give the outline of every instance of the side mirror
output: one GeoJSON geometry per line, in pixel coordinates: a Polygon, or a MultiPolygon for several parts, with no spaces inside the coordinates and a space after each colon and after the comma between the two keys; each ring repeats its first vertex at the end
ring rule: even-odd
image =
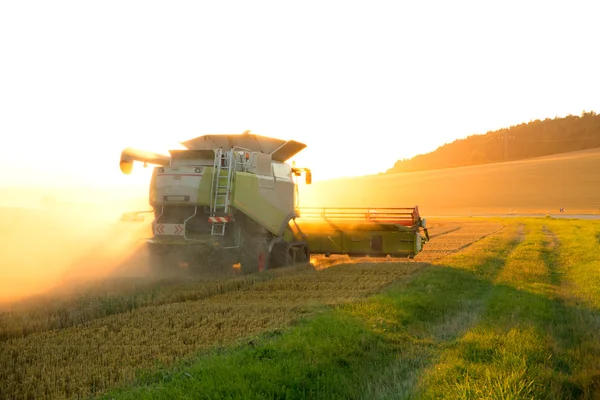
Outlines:
{"type": "Polygon", "coordinates": [[[309,185],[312,183],[312,174],[310,170],[308,170],[306,171],[305,180],[306,184],[309,185]]]}

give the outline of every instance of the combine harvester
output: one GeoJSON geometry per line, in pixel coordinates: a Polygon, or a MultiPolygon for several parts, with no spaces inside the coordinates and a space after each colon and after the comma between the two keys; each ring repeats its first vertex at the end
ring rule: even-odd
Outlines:
{"type": "Polygon", "coordinates": [[[122,221],[143,221],[143,213],[152,213],[154,217],[152,223],[153,237],[147,241],[152,269],[165,270],[183,265],[198,270],[229,267],[238,263],[245,274],[290,265],[309,262],[311,254],[346,254],[352,256],[376,256],[413,257],[421,251],[423,243],[428,240],[427,230],[417,208],[370,209],[298,208],[298,186],[295,179],[304,173],[306,184],[311,184],[312,177],[310,169],[293,167],[286,162],[307,146],[294,140],[283,140],[247,133],[242,134],[219,135],[205,135],[181,143],[187,150],[171,150],[169,156],[127,148],[121,153],[120,168],[123,173],[130,174],[135,161],[155,165],[150,183],[149,200],[152,210],[123,213],[122,221]]]}

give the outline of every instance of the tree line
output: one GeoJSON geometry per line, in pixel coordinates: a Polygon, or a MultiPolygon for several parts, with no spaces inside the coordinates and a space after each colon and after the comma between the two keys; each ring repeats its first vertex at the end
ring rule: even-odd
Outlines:
{"type": "Polygon", "coordinates": [[[409,159],[398,160],[386,173],[396,173],[420,171],[477,165],[507,161],[512,161],[600,147],[600,116],[593,111],[588,112],[584,111],[580,116],[570,115],[563,117],[547,118],[543,120],[536,120],[481,134],[472,135],[444,145],[429,153],[421,154],[409,159]]]}

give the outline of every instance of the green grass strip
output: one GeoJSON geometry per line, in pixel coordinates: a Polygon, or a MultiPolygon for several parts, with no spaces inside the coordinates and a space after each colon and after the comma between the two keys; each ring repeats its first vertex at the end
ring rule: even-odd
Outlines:
{"type": "Polygon", "coordinates": [[[597,269],[591,267],[588,254],[597,245],[593,239],[583,243],[575,232],[589,232],[595,224],[581,223],[587,228],[576,230],[571,221],[550,221],[540,219],[525,221],[526,238],[507,257],[505,265],[495,279],[479,323],[443,350],[439,362],[429,368],[419,382],[419,399],[466,399],[475,398],[498,399],[577,399],[598,398],[600,391],[600,316],[596,310],[568,301],[572,294],[583,295],[589,305],[598,299],[597,284],[594,280],[586,281],[581,276],[594,277],[598,275],[597,269]],[[578,254],[573,258],[565,260],[565,254],[578,254]]]}

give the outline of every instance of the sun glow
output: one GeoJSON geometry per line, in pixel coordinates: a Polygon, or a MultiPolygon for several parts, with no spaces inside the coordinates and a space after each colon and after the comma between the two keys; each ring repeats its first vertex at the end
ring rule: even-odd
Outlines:
{"type": "Polygon", "coordinates": [[[149,179],[150,169],[135,168],[132,175],[124,177],[117,165],[122,148],[129,147],[164,153],[180,141],[206,134],[235,133],[250,129],[253,133],[304,142],[309,146],[294,158],[299,166],[312,168],[315,181],[336,177],[376,174],[392,167],[397,160],[430,151],[458,138],[529,121],[600,109],[599,59],[592,50],[599,33],[595,18],[599,5],[594,1],[559,6],[545,2],[503,2],[501,7],[479,2],[461,1],[434,5],[395,3],[364,6],[342,2],[318,3],[318,11],[309,3],[290,11],[280,1],[262,6],[237,2],[235,11],[219,3],[197,3],[186,6],[163,7],[140,2],[121,3],[117,13],[112,6],[65,1],[36,3],[36,12],[19,2],[3,2],[0,6],[0,47],[5,61],[0,66],[0,131],[3,139],[0,148],[0,186],[23,185],[141,185],[149,179]]]}

